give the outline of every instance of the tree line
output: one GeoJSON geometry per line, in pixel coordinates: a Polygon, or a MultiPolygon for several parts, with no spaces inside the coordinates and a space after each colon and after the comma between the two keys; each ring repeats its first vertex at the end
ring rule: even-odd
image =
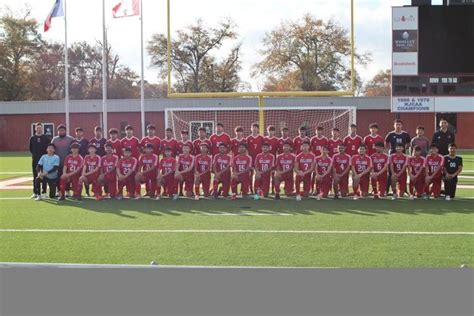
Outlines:
{"type": "MultiPolygon", "coordinates": [[[[263,82],[262,91],[309,91],[350,89],[351,69],[350,65],[351,45],[349,32],[335,20],[324,21],[307,14],[297,21],[282,21],[279,26],[264,35],[259,52],[262,60],[253,66],[251,76],[263,82]]],[[[23,15],[15,15],[10,12],[4,13],[0,18],[0,100],[6,101],[63,99],[64,94],[64,44],[46,41],[38,31],[39,24],[27,9],[23,15]]],[[[173,83],[172,90],[178,92],[230,92],[251,90],[250,85],[241,78],[242,62],[242,43],[237,31],[238,27],[232,19],[225,19],[213,28],[200,19],[178,31],[172,39],[171,48],[173,83]],[[222,47],[230,47],[229,51],[222,53],[222,47]]],[[[103,43],[98,40],[94,43],[82,42],[72,43],[69,48],[69,91],[71,99],[97,99],[102,97],[102,57],[103,43]]],[[[106,71],[108,82],[107,90],[109,99],[140,98],[140,77],[134,70],[122,63],[119,55],[114,52],[110,44],[106,44],[106,71]]],[[[167,39],[165,34],[155,33],[147,43],[146,50],[151,58],[150,67],[157,68],[160,84],[145,83],[145,98],[167,97],[167,39]]],[[[382,71],[364,86],[358,74],[356,78],[357,92],[372,96],[379,95],[390,95],[390,71],[382,71]]],[[[370,53],[355,53],[358,68],[371,62],[370,53]]]]}

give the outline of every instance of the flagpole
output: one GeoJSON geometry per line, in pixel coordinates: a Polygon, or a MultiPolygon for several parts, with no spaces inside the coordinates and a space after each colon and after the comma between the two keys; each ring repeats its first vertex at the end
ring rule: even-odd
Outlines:
{"type": "Polygon", "coordinates": [[[107,135],[108,131],[107,102],[107,55],[106,57],[107,51],[107,43],[106,24],[105,17],[106,19],[105,8],[105,0],[103,0],[103,41],[102,72],[102,76],[103,80],[102,87],[102,107],[103,113],[102,122],[104,135],[107,135]]]}
{"type": "Polygon", "coordinates": [[[69,71],[68,66],[69,68],[68,57],[68,42],[67,37],[68,33],[67,28],[67,11],[66,4],[67,0],[64,0],[63,5],[64,14],[65,36],[64,53],[65,75],[65,115],[66,131],[68,136],[70,132],[70,119],[69,98],[69,71]]]}
{"type": "Polygon", "coordinates": [[[141,110],[141,121],[142,137],[146,136],[145,135],[145,128],[146,130],[145,121],[145,104],[144,77],[144,44],[143,23],[143,0],[140,0],[140,12],[141,34],[141,110]]]}

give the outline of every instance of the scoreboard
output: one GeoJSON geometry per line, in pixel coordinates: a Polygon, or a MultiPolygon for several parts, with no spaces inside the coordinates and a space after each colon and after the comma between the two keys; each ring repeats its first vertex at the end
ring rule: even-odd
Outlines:
{"type": "Polygon", "coordinates": [[[392,8],[392,112],[474,112],[474,6],[465,5],[461,6],[409,6],[392,8]]]}

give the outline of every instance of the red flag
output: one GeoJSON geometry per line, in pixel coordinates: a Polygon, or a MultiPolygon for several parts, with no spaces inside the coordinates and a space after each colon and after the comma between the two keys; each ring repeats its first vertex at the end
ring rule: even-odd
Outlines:
{"type": "Polygon", "coordinates": [[[125,17],[136,16],[140,15],[140,4],[139,0],[121,0],[118,4],[114,6],[112,10],[113,16],[115,18],[120,18],[125,17]]]}

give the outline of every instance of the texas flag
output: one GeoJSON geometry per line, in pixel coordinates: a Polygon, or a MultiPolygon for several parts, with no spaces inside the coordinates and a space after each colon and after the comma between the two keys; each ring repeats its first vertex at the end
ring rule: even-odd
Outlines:
{"type": "Polygon", "coordinates": [[[53,16],[54,17],[59,17],[64,16],[63,4],[63,0],[56,0],[54,5],[52,9],[46,19],[44,23],[44,32],[46,32],[50,29],[53,16]]]}
{"type": "Polygon", "coordinates": [[[114,6],[112,10],[113,16],[115,18],[120,18],[125,17],[136,16],[140,15],[140,4],[139,0],[121,0],[118,4],[114,6]]]}

